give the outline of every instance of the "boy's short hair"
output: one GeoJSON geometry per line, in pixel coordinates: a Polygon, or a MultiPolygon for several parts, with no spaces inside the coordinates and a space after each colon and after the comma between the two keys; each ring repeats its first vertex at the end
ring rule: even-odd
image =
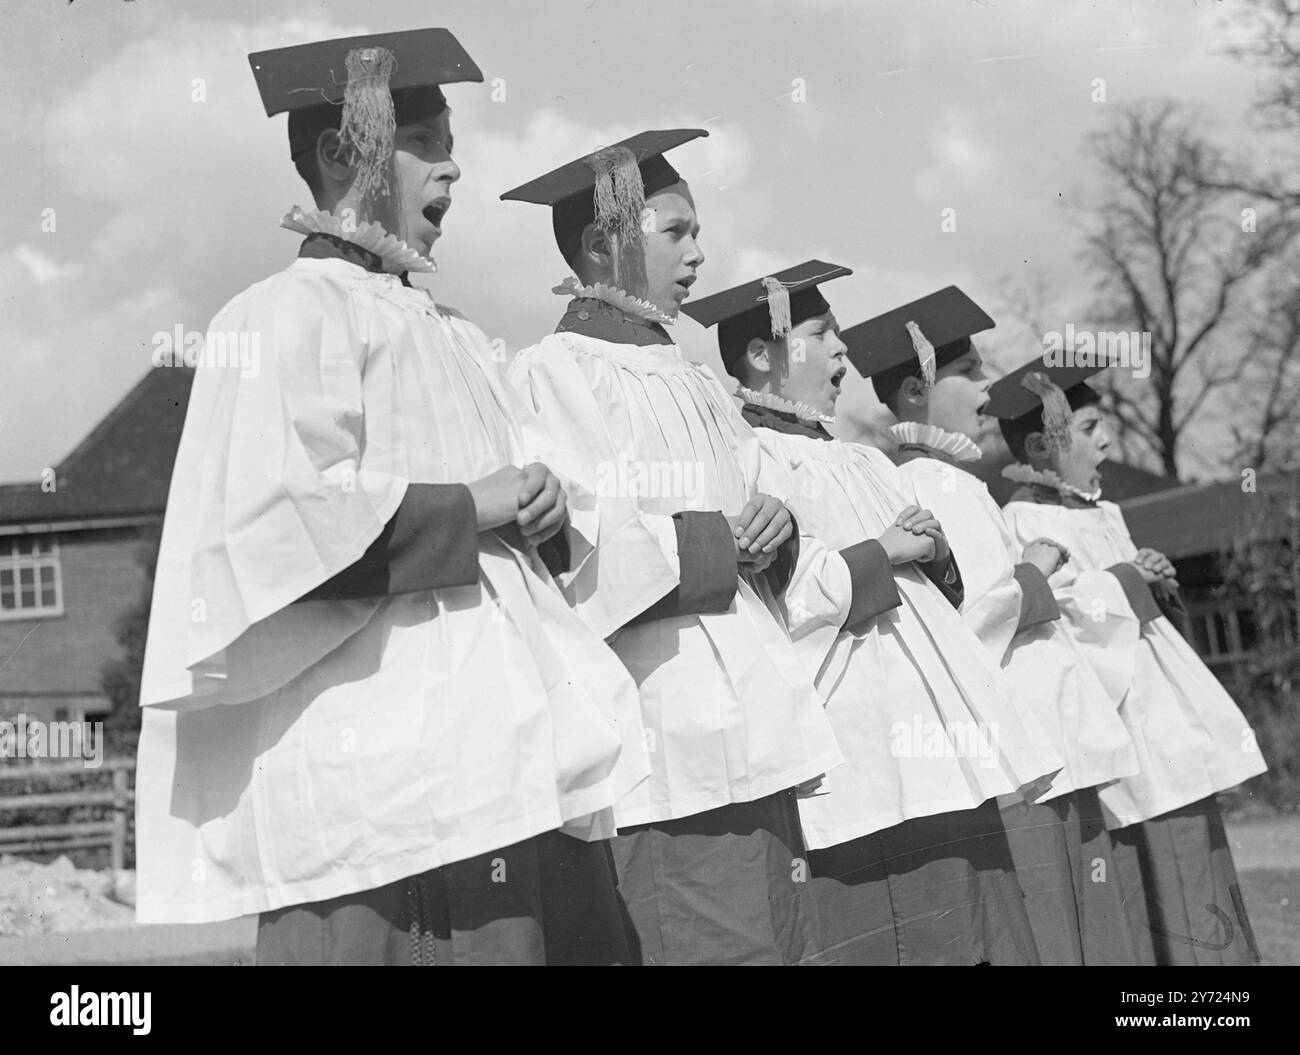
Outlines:
{"type": "MultiPolygon", "coordinates": [[[[1028,463],[1026,443],[1029,436],[1035,432],[1043,432],[1045,428],[1041,403],[1031,411],[1015,419],[999,418],[999,427],[1003,437],[1014,458],[1019,462],[1028,463]]],[[[1087,384],[1080,384],[1067,391],[1070,409],[1076,411],[1086,406],[1101,403],[1101,396],[1087,384]]]]}
{"type": "Polygon", "coordinates": [[[1033,432],[1043,432],[1044,426],[1040,409],[1015,420],[999,419],[999,429],[1014,459],[1021,463],[1028,463],[1026,441],[1033,432]]]}
{"type": "MultiPolygon", "coordinates": [[[[291,157],[295,167],[314,195],[319,195],[323,185],[315,157],[316,146],[321,134],[329,130],[339,131],[343,106],[327,103],[321,105],[291,110],[288,116],[288,129],[291,157]]],[[[393,90],[392,95],[396,125],[400,126],[440,115],[448,108],[445,97],[437,84],[393,90]]]]}
{"type": "MultiPolygon", "coordinates": [[[[871,376],[872,385],[879,401],[892,411],[896,413],[897,398],[903,384],[908,377],[921,378],[920,362],[913,357],[895,366],[887,368],[871,376]]],[[[968,336],[935,348],[935,364],[940,368],[968,353],[971,349],[971,340],[968,336]]]]}
{"type": "MultiPolygon", "coordinates": [[[[772,324],[768,304],[762,303],[744,312],[724,319],[718,323],[718,341],[721,358],[728,373],[742,381],[746,378],[748,360],[747,352],[750,341],[757,338],[767,341],[781,341],[772,336],[772,324]]],[[[810,286],[790,294],[790,321],[792,327],[830,311],[830,306],[816,286],[810,286]]]]}
{"type": "MultiPolygon", "coordinates": [[[[553,232],[557,246],[566,263],[572,267],[582,245],[582,237],[586,227],[596,221],[595,194],[585,190],[555,203],[552,207],[553,232]]],[[[640,163],[639,167],[643,184],[643,193],[646,198],[684,181],[672,165],[661,155],[656,155],[640,163]]]]}

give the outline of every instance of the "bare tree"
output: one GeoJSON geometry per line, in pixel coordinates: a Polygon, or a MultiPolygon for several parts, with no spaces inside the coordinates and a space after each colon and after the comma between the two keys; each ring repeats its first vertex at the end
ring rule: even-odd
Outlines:
{"type": "Polygon", "coordinates": [[[1234,458],[1239,465],[1263,472],[1297,466],[1295,451],[1300,434],[1300,280],[1300,262],[1292,259],[1272,276],[1263,298],[1265,305],[1250,333],[1250,348],[1240,387],[1233,401],[1231,432],[1235,443],[1234,458]]]}
{"type": "Polygon", "coordinates": [[[1083,210],[1087,259],[1098,274],[1093,314],[1105,328],[1149,334],[1151,375],[1143,380],[1109,371],[1102,375],[1127,454],[1155,462],[1166,475],[1179,475],[1181,442],[1189,427],[1201,420],[1214,396],[1228,395],[1257,366],[1267,351],[1266,328],[1252,330],[1251,320],[1270,266],[1281,257],[1296,235],[1296,223],[1284,206],[1275,206],[1266,217],[1243,221],[1243,190],[1230,183],[1228,161],[1194,128],[1195,116],[1171,102],[1151,102],[1123,108],[1110,128],[1089,138],[1089,148],[1100,170],[1100,194],[1083,210]]]}
{"type": "Polygon", "coordinates": [[[1232,47],[1231,52],[1243,60],[1259,65],[1272,72],[1273,76],[1261,86],[1257,103],[1257,115],[1265,126],[1274,130],[1293,133],[1300,131],[1300,0],[1247,0],[1241,15],[1243,22],[1256,33],[1256,40],[1232,47]]]}

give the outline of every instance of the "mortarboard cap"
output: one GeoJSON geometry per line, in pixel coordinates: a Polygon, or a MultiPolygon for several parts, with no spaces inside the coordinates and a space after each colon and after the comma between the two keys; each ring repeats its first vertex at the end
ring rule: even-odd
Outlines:
{"type": "Polygon", "coordinates": [[[841,335],[848,348],[848,358],[863,376],[871,378],[878,397],[883,403],[890,399],[906,377],[920,373],[928,385],[933,384],[935,371],[966,352],[972,336],[995,326],[994,320],[956,286],[950,286],[844,330],[841,335]]]}
{"type": "Polygon", "coordinates": [[[1073,411],[1100,401],[1100,395],[1085,381],[1109,364],[1062,366],[1047,366],[1039,356],[1000,379],[991,386],[984,414],[998,418],[1005,438],[1014,451],[1030,432],[1043,431],[1048,443],[1057,449],[1067,449],[1070,445],[1070,418],[1073,411]]]}
{"type": "Polygon", "coordinates": [[[646,131],[559,167],[542,176],[502,194],[501,199],[551,206],[555,240],[565,260],[571,260],[579,247],[583,230],[594,221],[611,233],[627,233],[638,243],[645,197],[681,181],[680,175],[663,156],[667,151],[709,133],[702,129],[670,129],[646,131]]]}
{"type": "Polygon", "coordinates": [[[391,90],[433,87],[447,83],[484,80],[481,71],[449,30],[434,28],[333,39],[253,53],[249,60],[268,116],[323,104],[342,105],[348,79],[347,56],[356,49],[384,48],[393,54],[396,63],[388,82],[391,90]]]}
{"type": "Polygon", "coordinates": [[[296,159],[305,151],[313,149],[322,130],[345,127],[350,81],[354,95],[361,80],[369,79],[391,96],[396,125],[440,114],[446,105],[439,84],[483,80],[482,72],[449,30],[440,27],[334,39],[252,53],[248,58],[268,117],[288,111],[291,155],[296,159]],[[358,57],[368,54],[378,57],[359,78],[358,57]]]}
{"type": "Polygon", "coordinates": [[[821,283],[852,274],[849,268],[816,259],[683,305],[682,311],[707,328],[717,324],[720,355],[728,371],[743,356],[750,340],[756,337],[766,339],[785,336],[800,322],[831,310],[818,288],[821,283]]]}

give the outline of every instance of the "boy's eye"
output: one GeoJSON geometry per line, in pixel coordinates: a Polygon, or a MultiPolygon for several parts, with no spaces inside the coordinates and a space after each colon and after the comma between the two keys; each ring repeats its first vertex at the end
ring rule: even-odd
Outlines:
{"type": "MultiPolygon", "coordinates": [[[[444,145],[441,137],[436,133],[429,131],[415,133],[413,138],[416,143],[425,147],[432,147],[444,145]]],[[[450,138],[445,142],[445,149],[449,155],[452,150],[452,142],[450,138]]]]}

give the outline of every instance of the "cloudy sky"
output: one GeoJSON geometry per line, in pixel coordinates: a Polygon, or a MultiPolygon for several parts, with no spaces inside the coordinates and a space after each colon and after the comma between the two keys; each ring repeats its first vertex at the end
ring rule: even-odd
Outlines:
{"type": "MultiPolygon", "coordinates": [[[[1089,281],[1077,261],[1079,239],[1064,203],[1086,198],[1095,179],[1083,138],[1106,123],[1114,105],[1152,97],[1175,98],[1202,108],[1207,129],[1230,150],[1258,153],[1262,144],[1248,119],[1259,73],[1227,54],[1226,45],[1249,35],[1233,0],[1052,0],[853,0],[656,0],[290,2],[265,0],[3,3],[8,48],[0,74],[4,209],[0,211],[0,285],[4,346],[0,361],[0,480],[32,479],[60,460],[147,370],[155,331],[201,328],[230,296],[291,260],[298,241],[277,222],[290,205],[311,202],[288,161],[284,116],[265,118],[245,56],[251,51],[335,36],[435,25],[450,27],[484,71],[488,84],[449,86],[462,178],[436,254],[435,292],[515,350],[552,329],[563,302],[548,291],[564,274],[544,209],[496,200],[500,192],[572,158],[647,127],[702,126],[712,134],[675,152],[673,161],[694,186],[707,256],[696,297],[816,255],[855,269],[826,290],[844,326],[955,281],[997,313],[1003,283],[1043,277],[1054,317],[1082,326],[1089,281]],[[956,209],[957,231],[941,231],[941,210],[956,209]],[[1096,78],[1104,78],[1106,102],[1093,101],[1096,78]]],[[[990,342],[999,366],[1017,366],[1039,350],[1033,336],[1003,324],[990,342]]],[[[684,316],[676,331],[689,356],[718,365],[711,336],[684,316]]],[[[854,418],[871,414],[869,386],[853,377],[841,408],[854,418]]]]}

